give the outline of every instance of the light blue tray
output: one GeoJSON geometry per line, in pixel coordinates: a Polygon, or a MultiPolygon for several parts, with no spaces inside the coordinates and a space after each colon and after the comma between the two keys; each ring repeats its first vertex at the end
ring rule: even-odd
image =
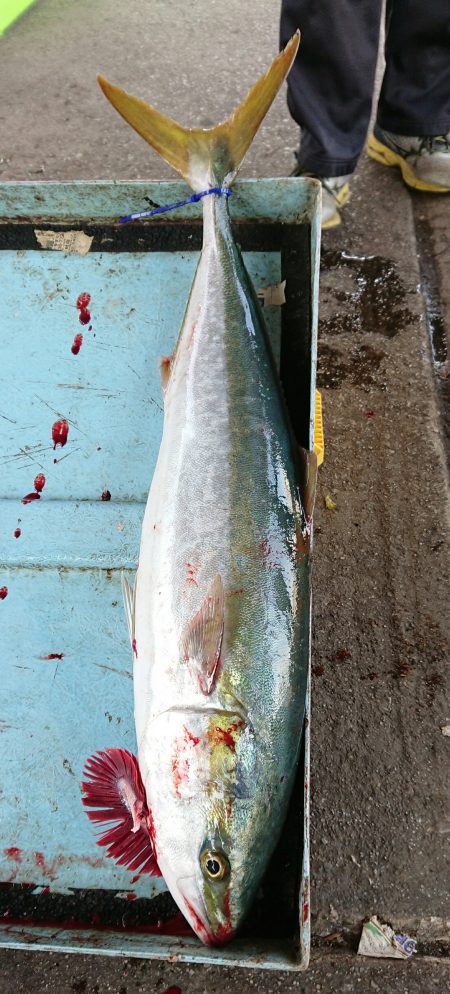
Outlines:
{"type": "MultiPolygon", "coordinates": [[[[300,792],[294,803],[303,808],[303,837],[298,839],[300,921],[291,940],[243,938],[220,950],[205,949],[195,938],[147,934],[139,931],[74,927],[71,914],[64,928],[53,909],[55,893],[63,910],[81,892],[100,892],[113,906],[128,911],[130,898],[149,899],[164,891],[164,881],[142,877],[136,882],[102,855],[81,805],[80,776],[87,755],[109,745],[135,750],[130,653],[120,591],[120,570],[135,568],[144,506],[158,451],[163,418],[158,359],[173,350],[198,258],[201,205],[193,204],[171,215],[118,229],[115,217],[146,208],[146,197],[160,205],[186,197],[186,186],[176,183],[99,183],[0,184],[1,365],[0,370],[0,586],[9,590],[0,607],[2,642],[2,677],[0,693],[1,771],[0,879],[8,913],[0,929],[0,945],[141,956],[275,968],[306,968],[309,952],[309,895],[308,806],[300,792]],[[39,248],[35,230],[82,230],[95,237],[88,254],[39,248]],[[70,423],[67,445],[53,449],[51,425],[62,417],[70,423]],[[90,293],[91,328],[80,324],[76,301],[81,292],[90,293]],[[24,506],[21,502],[40,472],[47,478],[41,499],[24,506]],[[75,334],[85,336],[78,356],[70,351],[75,334]],[[100,499],[109,490],[110,501],[100,499]]],[[[305,442],[313,443],[320,207],[320,186],[314,180],[282,179],[237,182],[230,206],[249,272],[257,289],[287,277],[287,305],[265,309],[277,358],[282,337],[287,375],[298,343],[309,374],[309,402],[296,414],[305,442]]],[[[301,783],[309,781],[309,729],[307,725],[301,783]]],[[[295,404],[295,383],[287,386],[288,401],[295,404]]]]}

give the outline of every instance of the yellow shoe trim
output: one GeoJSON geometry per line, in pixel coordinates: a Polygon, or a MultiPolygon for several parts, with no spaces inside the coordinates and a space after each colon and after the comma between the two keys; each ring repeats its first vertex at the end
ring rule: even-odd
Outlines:
{"type": "Polygon", "coordinates": [[[337,210],[334,215],[326,221],[322,222],[321,226],[323,230],[331,228],[338,226],[341,222],[341,218],[337,210]]]}
{"type": "Polygon", "coordinates": [[[408,162],[401,154],[397,153],[382,143],[373,134],[368,138],[367,152],[370,157],[376,161],[388,166],[398,166],[401,170],[403,180],[409,187],[427,192],[442,193],[450,192],[450,188],[426,182],[418,178],[412,170],[408,162]]]}
{"type": "Polygon", "coordinates": [[[337,203],[340,208],[344,206],[348,202],[350,198],[350,188],[349,183],[346,183],[339,192],[335,194],[335,199],[337,203]]]}
{"type": "MultiPolygon", "coordinates": [[[[337,194],[332,193],[338,207],[341,208],[350,200],[350,187],[348,183],[346,183],[337,194]]],[[[321,224],[323,230],[338,226],[341,222],[341,218],[338,209],[333,216],[326,221],[321,224]]]]}

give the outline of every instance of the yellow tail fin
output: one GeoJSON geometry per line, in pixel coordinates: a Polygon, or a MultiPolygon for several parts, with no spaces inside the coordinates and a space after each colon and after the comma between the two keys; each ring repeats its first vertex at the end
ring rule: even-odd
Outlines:
{"type": "Polygon", "coordinates": [[[275,59],[266,74],[262,76],[250,90],[244,100],[226,121],[211,129],[185,128],[162,114],[138,98],[132,96],[98,76],[98,81],[105,95],[126,121],[170,164],[181,174],[196,192],[211,186],[231,184],[261,122],[266,114],[292,65],[301,38],[298,30],[285,48],[275,59]]]}

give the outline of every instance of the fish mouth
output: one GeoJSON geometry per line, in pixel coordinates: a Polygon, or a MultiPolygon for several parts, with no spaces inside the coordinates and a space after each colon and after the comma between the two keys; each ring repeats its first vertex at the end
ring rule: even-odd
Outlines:
{"type": "Polygon", "coordinates": [[[194,878],[182,878],[176,882],[182,904],[181,909],[195,933],[205,945],[212,947],[219,947],[228,943],[233,937],[236,930],[231,926],[231,922],[227,921],[221,924],[216,923],[212,925],[208,918],[204,902],[195,885],[194,878]]]}
{"type": "Polygon", "coordinates": [[[236,930],[232,926],[228,924],[218,926],[215,932],[211,933],[211,940],[208,944],[214,947],[221,947],[229,943],[234,937],[236,930]]]}
{"type": "Polygon", "coordinates": [[[178,893],[178,898],[177,902],[186,918],[193,930],[203,943],[210,946],[214,944],[214,935],[209,924],[205,905],[196,885],[195,877],[182,877],[177,879],[176,886],[178,893]]]}

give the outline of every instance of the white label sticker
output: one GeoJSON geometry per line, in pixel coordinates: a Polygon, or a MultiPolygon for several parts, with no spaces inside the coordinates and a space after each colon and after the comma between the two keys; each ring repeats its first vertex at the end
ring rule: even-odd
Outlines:
{"type": "Polygon", "coordinates": [[[43,230],[35,229],[34,231],[37,241],[42,248],[55,251],[62,251],[66,253],[76,253],[82,256],[86,255],[89,251],[93,240],[93,236],[89,236],[81,231],[71,231],[59,232],[48,230],[43,230]]]}
{"type": "Polygon", "coordinates": [[[286,280],[282,281],[282,282],[257,289],[257,295],[263,307],[270,306],[280,306],[285,303],[285,292],[286,280]]]}

